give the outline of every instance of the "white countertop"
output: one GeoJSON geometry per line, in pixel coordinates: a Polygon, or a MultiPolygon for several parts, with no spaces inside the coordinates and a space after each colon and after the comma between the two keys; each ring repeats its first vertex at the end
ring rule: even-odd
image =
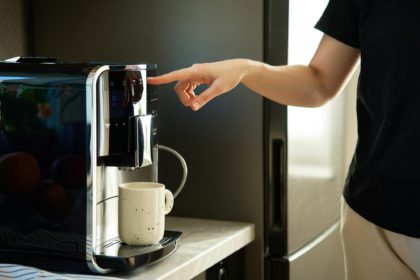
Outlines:
{"type": "Polygon", "coordinates": [[[166,217],[166,229],[180,231],[184,233],[181,237],[181,242],[177,250],[165,259],[150,265],[127,272],[118,272],[104,275],[56,274],[27,267],[4,264],[0,264],[0,269],[2,276],[7,275],[9,280],[20,273],[25,273],[31,279],[37,279],[40,277],[54,277],[50,279],[131,279],[154,280],[169,280],[190,279],[198,275],[215,264],[253,241],[255,237],[255,233],[254,224],[248,223],[173,217],[166,217]]]}
{"type": "Polygon", "coordinates": [[[118,273],[110,274],[110,276],[119,278],[130,279],[138,278],[146,280],[148,279],[152,280],[190,279],[194,277],[225,258],[248,244],[254,240],[254,225],[249,223],[245,223],[199,219],[167,217],[166,222],[166,229],[173,230],[182,231],[181,244],[175,252],[163,261],[152,264],[144,268],[140,268],[127,273],[118,273]]]}

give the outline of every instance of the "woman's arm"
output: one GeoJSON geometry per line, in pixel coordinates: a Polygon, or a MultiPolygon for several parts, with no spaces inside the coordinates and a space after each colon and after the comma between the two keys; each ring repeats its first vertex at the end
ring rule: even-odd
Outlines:
{"type": "Polygon", "coordinates": [[[198,110],[213,98],[233,89],[240,83],[257,93],[273,101],[287,105],[311,107],[320,106],[335,96],[345,84],[357,64],[359,56],[359,50],[348,46],[326,35],[322,39],[317,50],[308,66],[301,65],[279,66],[273,66],[259,62],[245,59],[234,59],[211,63],[196,64],[188,68],[178,70],[156,77],[148,78],[148,82],[152,84],[161,84],[177,81],[175,90],[181,102],[194,110],[198,110]],[[194,89],[201,84],[205,84],[209,87],[199,95],[195,94],[194,89]]]}

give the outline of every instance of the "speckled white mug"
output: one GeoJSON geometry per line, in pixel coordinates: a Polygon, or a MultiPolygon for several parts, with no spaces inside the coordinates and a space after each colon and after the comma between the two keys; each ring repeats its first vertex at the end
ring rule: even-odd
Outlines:
{"type": "Polygon", "coordinates": [[[141,246],[157,244],[163,238],[165,227],[165,215],[171,211],[174,201],[172,193],[166,189],[163,184],[151,182],[132,182],[119,185],[119,196],[118,203],[119,207],[118,220],[118,229],[120,238],[125,244],[136,246],[141,246]]]}

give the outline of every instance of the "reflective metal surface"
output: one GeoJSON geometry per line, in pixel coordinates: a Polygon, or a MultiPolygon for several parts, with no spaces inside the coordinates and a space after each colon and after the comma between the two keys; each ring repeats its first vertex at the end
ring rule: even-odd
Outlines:
{"type": "MultiPolygon", "coordinates": [[[[92,79],[88,81],[87,87],[92,93],[92,97],[91,110],[87,108],[92,120],[90,157],[92,158],[92,191],[87,200],[88,215],[92,219],[88,219],[87,230],[92,232],[88,237],[91,242],[91,247],[86,257],[90,268],[93,272],[100,273],[106,273],[110,270],[97,265],[95,256],[100,254],[104,244],[118,237],[118,186],[122,183],[134,181],[157,181],[157,164],[158,160],[157,149],[146,148],[136,146],[134,159],[143,158],[138,152],[147,150],[149,152],[144,154],[149,166],[145,168],[126,169],[115,166],[107,166],[99,161],[98,156],[110,154],[105,148],[109,142],[109,138],[105,140],[101,137],[109,137],[109,131],[106,126],[111,123],[110,112],[113,104],[109,104],[109,89],[109,71],[122,70],[117,68],[117,66],[104,66],[91,73],[92,79]],[[152,165],[152,155],[154,160],[152,165]]],[[[152,143],[151,141],[152,133],[151,121],[152,117],[150,115],[136,118],[135,136],[143,136],[145,146],[151,147],[152,143]]],[[[147,105],[138,105],[133,103],[133,112],[141,113],[142,107],[145,111],[147,105]]],[[[147,98],[147,93],[145,87],[142,93],[142,102],[146,104],[147,98]]],[[[143,165],[144,159],[140,164],[137,159],[133,167],[138,167],[143,165]]],[[[133,69],[141,68],[145,69],[146,65],[140,66],[129,66],[133,69]]]]}
{"type": "Polygon", "coordinates": [[[135,160],[136,158],[135,167],[143,167],[152,164],[152,134],[151,136],[152,130],[152,115],[147,115],[145,116],[141,116],[136,119],[136,134],[138,138],[141,135],[143,141],[136,141],[136,153],[135,160]]]}
{"type": "MultiPolygon", "coordinates": [[[[140,181],[157,181],[157,148],[151,148],[157,143],[157,130],[151,114],[157,116],[157,93],[151,88],[151,98],[147,93],[147,88],[143,83],[146,77],[146,65],[133,66],[128,71],[125,66],[103,65],[90,63],[76,64],[51,63],[42,59],[0,63],[0,261],[17,263],[48,269],[84,272],[108,273],[112,267],[97,264],[95,256],[102,245],[118,237],[118,185],[123,182],[140,181]],[[99,123],[105,126],[106,115],[112,116],[112,109],[119,113],[121,108],[112,108],[112,99],[105,100],[103,94],[111,93],[112,84],[108,85],[109,77],[116,73],[122,82],[126,71],[142,73],[134,84],[128,88],[131,104],[127,111],[134,124],[129,135],[125,135],[127,156],[111,162],[126,165],[129,157],[134,166],[150,165],[133,171],[125,171],[115,166],[106,166],[100,159],[100,147],[109,146],[111,152],[114,138],[109,138],[108,142],[100,141],[106,133],[100,133],[99,123]],[[153,105],[147,113],[147,104],[153,105]],[[139,116],[132,113],[145,115],[139,116]]],[[[127,92],[115,91],[118,101],[127,92]]],[[[113,148],[121,146],[117,138],[113,148]]],[[[121,81],[120,88],[125,86],[121,81]]]]}
{"type": "Polygon", "coordinates": [[[97,235],[97,220],[96,213],[97,195],[98,183],[97,176],[98,172],[97,163],[97,131],[96,127],[98,126],[97,109],[97,86],[98,80],[102,72],[106,71],[110,68],[107,66],[103,66],[96,69],[90,73],[86,83],[86,96],[87,102],[86,111],[88,116],[86,124],[90,132],[90,149],[86,156],[90,159],[90,165],[87,173],[90,180],[88,180],[86,204],[87,208],[86,215],[86,243],[90,245],[86,251],[86,259],[88,267],[92,272],[101,273],[105,273],[109,271],[98,266],[93,257],[93,249],[96,245],[97,235]]]}

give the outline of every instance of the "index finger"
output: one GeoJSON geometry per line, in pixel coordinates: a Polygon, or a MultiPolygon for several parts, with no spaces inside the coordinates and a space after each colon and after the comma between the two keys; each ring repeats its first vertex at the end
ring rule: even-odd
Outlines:
{"type": "Polygon", "coordinates": [[[184,69],[176,70],[162,75],[153,77],[149,77],[147,78],[147,82],[154,85],[165,84],[181,80],[185,80],[189,78],[188,71],[188,67],[184,69]]]}

